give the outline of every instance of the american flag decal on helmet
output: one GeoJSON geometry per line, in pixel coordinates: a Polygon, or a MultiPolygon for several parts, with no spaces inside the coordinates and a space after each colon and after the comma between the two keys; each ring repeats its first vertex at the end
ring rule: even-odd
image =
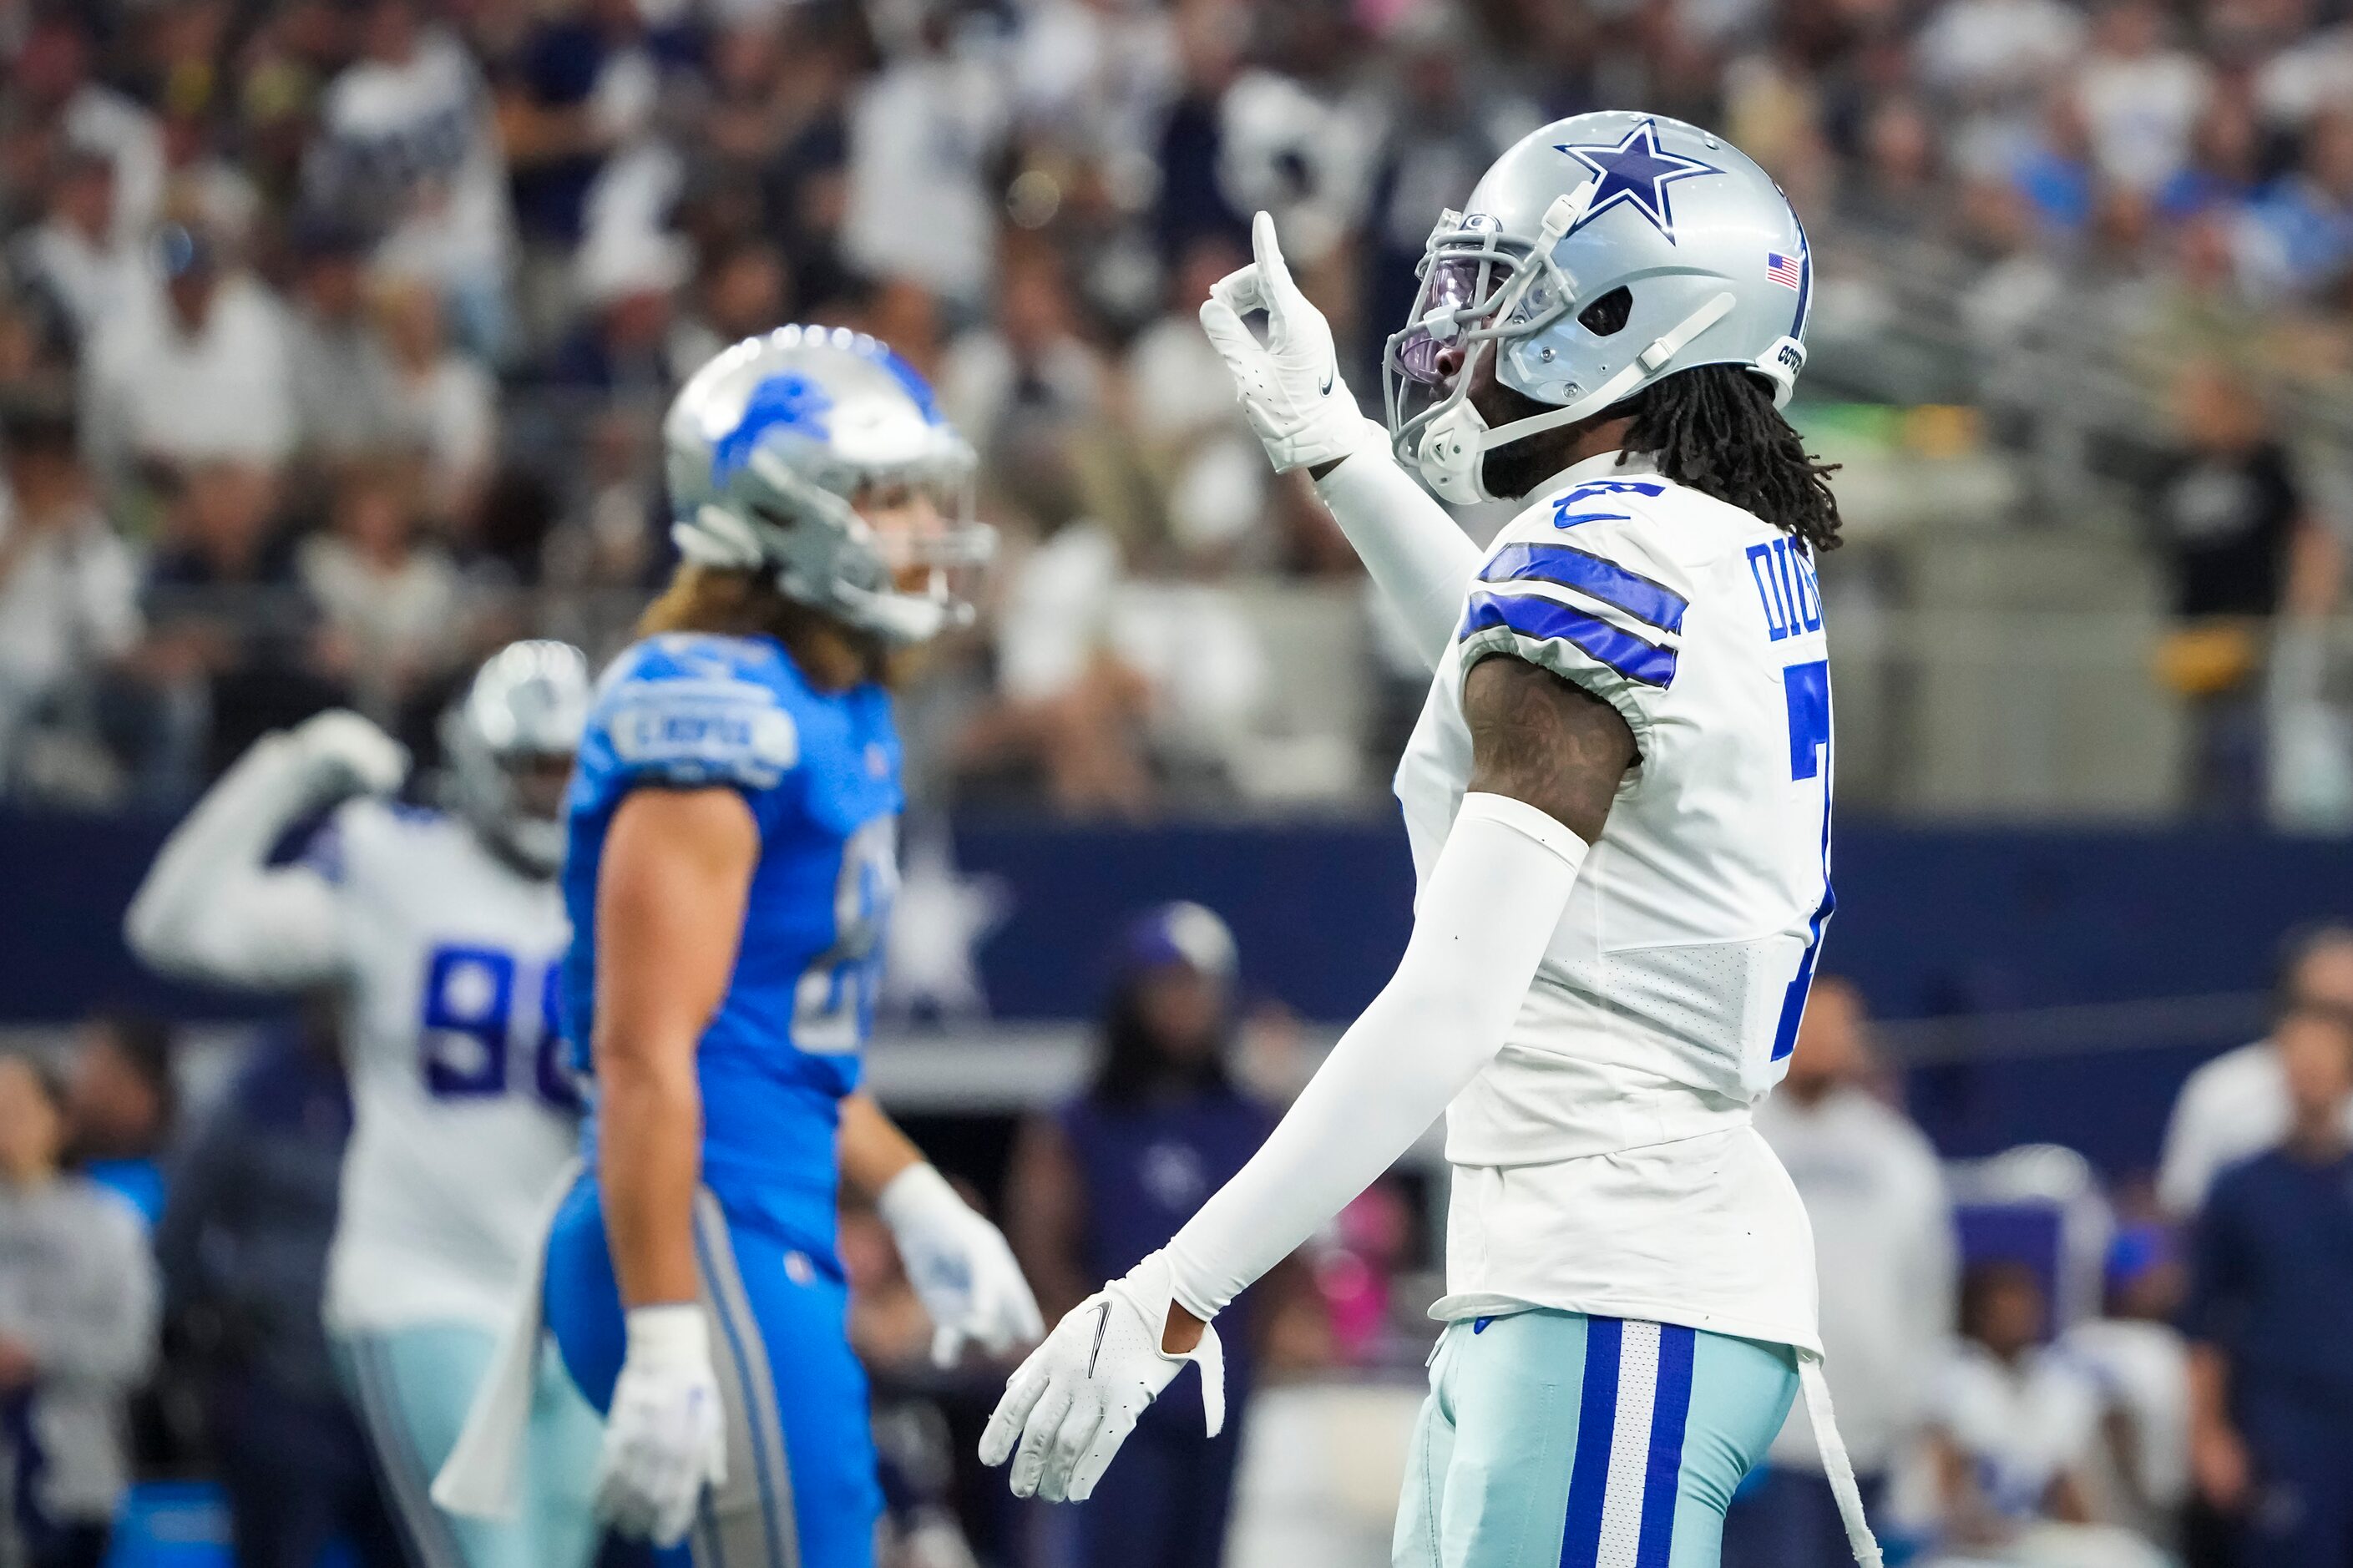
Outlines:
{"type": "Polygon", "coordinates": [[[1795,290],[1801,288],[1801,264],[1799,257],[1768,251],[1767,275],[1770,280],[1795,290]]]}

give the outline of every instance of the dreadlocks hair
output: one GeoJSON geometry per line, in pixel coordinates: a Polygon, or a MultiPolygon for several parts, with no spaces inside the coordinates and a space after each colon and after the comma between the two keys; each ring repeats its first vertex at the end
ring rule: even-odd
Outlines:
{"type": "Polygon", "coordinates": [[[1609,411],[1608,417],[1633,416],[1620,450],[1651,456],[1664,477],[1746,510],[1803,542],[1814,555],[1839,546],[1841,521],[1837,500],[1827,480],[1838,465],[1820,463],[1806,451],[1798,432],[1780,416],[1763,380],[1742,365],[1719,363],[1694,367],[1663,378],[1609,411]]]}

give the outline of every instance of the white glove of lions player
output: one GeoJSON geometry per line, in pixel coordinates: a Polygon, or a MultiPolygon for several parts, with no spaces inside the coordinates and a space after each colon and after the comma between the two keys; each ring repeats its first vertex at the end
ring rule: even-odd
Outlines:
{"type": "Polygon", "coordinates": [[[1253,261],[1217,282],[1198,312],[1202,326],[1231,373],[1246,416],[1278,472],[1334,462],[1376,443],[1386,450],[1387,435],[1366,419],[1338,373],[1334,339],[1327,321],[1297,287],[1282,255],[1271,216],[1261,210],[1253,219],[1253,261]],[[1261,308],[1267,313],[1268,341],[1261,345],[1240,318],[1261,308]]]}
{"type": "Polygon", "coordinates": [[[967,1338],[993,1355],[1002,1355],[1017,1343],[1035,1342],[1043,1333],[1041,1311],[999,1229],[968,1206],[934,1165],[918,1163],[893,1178],[877,1197],[877,1210],[892,1231],[911,1283],[934,1325],[932,1360],[943,1369],[955,1364],[967,1338]]]}
{"type": "Polygon", "coordinates": [[[636,1307],[626,1315],[627,1349],[607,1415],[595,1491],[596,1513],[617,1532],[666,1548],[679,1544],[690,1531],[704,1489],[724,1484],[726,1436],[720,1394],[710,1359],[707,1324],[702,1308],[693,1302],[636,1307]]]}
{"type": "Polygon", "coordinates": [[[284,743],[319,795],[335,800],[356,795],[389,795],[398,790],[407,774],[411,760],[407,749],[363,715],[344,710],[331,710],[312,716],[284,734],[284,743]]]}
{"type": "Polygon", "coordinates": [[[1208,1434],[1214,1437],[1224,1425],[1223,1352],[1214,1326],[1205,1326],[1199,1344],[1186,1355],[1166,1354],[1160,1347],[1172,1299],[1171,1270],[1164,1252],[1154,1252],[1127,1275],[1075,1307],[1015,1373],[984,1431],[979,1452],[984,1464],[997,1467],[1011,1458],[1010,1488],[1017,1497],[1040,1496],[1050,1501],[1086,1500],[1145,1408],[1188,1362],[1199,1363],[1208,1434]]]}

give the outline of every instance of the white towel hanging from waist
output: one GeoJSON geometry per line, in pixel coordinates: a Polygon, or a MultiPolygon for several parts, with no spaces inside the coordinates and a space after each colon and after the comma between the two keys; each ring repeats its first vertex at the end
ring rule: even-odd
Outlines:
{"type": "Polygon", "coordinates": [[[492,1520],[509,1520],[515,1516],[517,1486],[543,1349],[543,1311],[546,1241],[557,1213],[577,1181],[583,1164],[576,1158],[567,1163],[543,1205],[528,1260],[508,1321],[472,1401],[463,1427],[430,1489],[433,1501],[452,1514],[492,1520]]]}

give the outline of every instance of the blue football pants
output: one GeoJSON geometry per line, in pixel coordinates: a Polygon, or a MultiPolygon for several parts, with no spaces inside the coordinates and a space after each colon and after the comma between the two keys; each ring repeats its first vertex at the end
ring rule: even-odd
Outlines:
{"type": "MultiPolygon", "coordinates": [[[[725,1485],[706,1497],[686,1544],[655,1555],[663,1568],[873,1568],[876,1526],[881,1509],[865,1375],[848,1342],[848,1287],[839,1277],[752,1215],[730,1211],[708,1189],[698,1195],[693,1220],[702,1305],[712,1324],[711,1344],[725,1411],[728,1449],[725,1485]]],[[[598,1411],[608,1408],[626,1349],[624,1321],[594,1174],[584,1173],[550,1229],[545,1281],[545,1322],[575,1382],[598,1411]]]]}

